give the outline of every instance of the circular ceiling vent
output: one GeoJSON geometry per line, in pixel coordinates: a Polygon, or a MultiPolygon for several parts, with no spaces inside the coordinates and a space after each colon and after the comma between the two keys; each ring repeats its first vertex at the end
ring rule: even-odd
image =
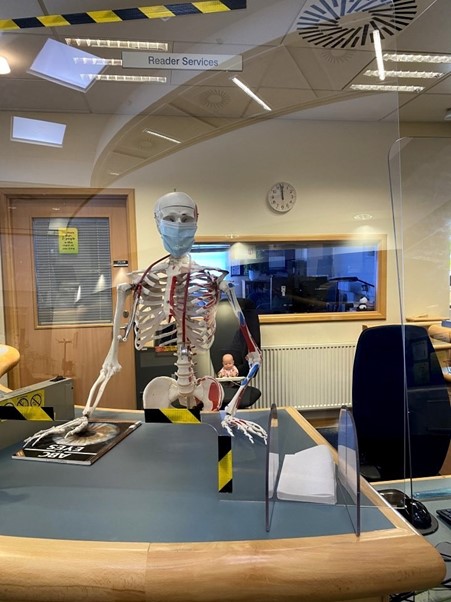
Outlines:
{"type": "Polygon", "coordinates": [[[308,0],[298,18],[296,28],[302,38],[313,45],[325,48],[352,48],[364,46],[368,43],[372,43],[372,32],[378,29],[382,40],[403,30],[415,17],[417,12],[417,6],[415,0],[308,0]]]}
{"type": "Polygon", "coordinates": [[[220,89],[210,89],[200,94],[199,99],[201,104],[211,110],[219,111],[226,107],[230,101],[230,97],[224,90],[220,89]]]}

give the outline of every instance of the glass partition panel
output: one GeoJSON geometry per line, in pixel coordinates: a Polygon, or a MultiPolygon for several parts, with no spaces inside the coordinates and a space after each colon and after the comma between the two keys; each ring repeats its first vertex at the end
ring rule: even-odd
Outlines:
{"type": "MultiPolygon", "coordinates": [[[[6,58],[12,71],[0,76],[0,123],[4,138],[0,147],[0,241],[1,245],[0,340],[20,350],[21,360],[2,377],[1,386],[14,390],[57,377],[73,380],[75,403],[84,406],[112,342],[117,287],[138,278],[167,253],[153,216],[156,200],[174,189],[188,193],[199,207],[197,241],[246,248],[247,257],[238,253],[225,266],[238,294],[260,305],[262,364],[260,372],[262,396],[255,407],[268,410],[272,403],[295,406],[309,418],[311,411],[336,415],[340,406],[353,404],[353,351],[365,325],[400,322],[398,272],[398,193],[392,207],[387,170],[387,152],[399,135],[399,93],[403,102],[405,122],[428,122],[422,110],[428,89],[437,79],[424,76],[429,67],[416,67],[415,85],[398,86],[396,47],[399,41],[412,52],[438,51],[437,26],[445,26],[447,0],[386,0],[348,1],[324,0],[225,2],[172,3],[165,18],[156,18],[124,0],[120,16],[104,10],[100,23],[73,6],[60,7],[70,20],[55,15],[56,2],[22,3],[5,0],[2,4],[0,55],[6,58]],[[65,247],[50,247],[51,260],[43,266],[33,244],[33,220],[79,228],[66,231],[65,247]],[[83,240],[82,227],[90,219],[108,227],[83,240]],[[90,258],[81,274],[78,262],[84,253],[90,258]],[[90,312],[98,298],[103,304],[101,313],[90,312]],[[305,357],[314,346],[318,353],[309,364],[305,357]]],[[[119,342],[119,370],[104,390],[101,406],[135,409],[140,392],[154,377],[172,378],[176,357],[134,349],[133,328],[127,341],[119,342]]],[[[383,371],[372,360],[360,401],[365,405],[383,371]]],[[[122,335],[134,308],[130,291],[123,310],[117,312],[122,335]]],[[[261,460],[266,450],[261,444],[251,447],[240,440],[240,451],[261,460]]],[[[221,268],[214,257],[192,256],[198,262],[221,268]]],[[[397,194],[399,171],[390,183],[397,194]]],[[[208,288],[207,308],[217,291],[208,288]]],[[[163,276],[156,284],[160,294],[166,283],[163,276]]],[[[433,95],[437,106],[447,95],[433,95]]]]}
{"type": "Polygon", "coordinates": [[[451,158],[451,142],[448,138],[404,137],[392,147],[390,155],[391,179],[396,181],[394,202],[401,206],[402,220],[398,231],[400,248],[399,261],[402,294],[401,315],[405,378],[404,385],[408,408],[408,445],[406,451],[406,474],[414,479],[409,483],[409,495],[425,500],[442,496],[448,498],[451,494],[445,482],[418,480],[419,478],[450,474],[449,449],[451,430],[451,411],[449,397],[449,354],[451,349],[450,286],[451,201],[449,191],[449,162],[451,158]]]}
{"type": "Polygon", "coordinates": [[[352,414],[347,408],[342,408],[339,415],[338,434],[338,456],[337,483],[340,489],[356,534],[359,537],[361,529],[361,509],[360,486],[360,466],[359,451],[356,430],[352,414]]]}
{"type": "Polygon", "coordinates": [[[270,410],[267,433],[268,437],[267,442],[266,469],[265,508],[266,531],[270,532],[271,526],[272,515],[277,497],[277,487],[281,464],[280,465],[279,444],[279,426],[277,410],[277,406],[273,404],[270,410]]]}

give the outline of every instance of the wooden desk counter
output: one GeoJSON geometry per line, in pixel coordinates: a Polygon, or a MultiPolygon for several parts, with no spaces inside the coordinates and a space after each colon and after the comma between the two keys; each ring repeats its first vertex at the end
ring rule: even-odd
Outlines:
{"type": "Polygon", "coordinates": [[[428,333],[441,365],[444,378],[448,383],[451,383],[451,366],[450,361],[451,339],[451,328],[444,327],[439,324],[429,326],[428,333]]]}
{"type": "MultiPolygon", "coordinates": [[[[64,533],[64,522],[73,529],[79,529],[80,538],[63,539],[4,535],[0,537],[0,600],[19,602],[31,601],[44,602],[135,602],[223,602],[335,601],[358,600],[367,602],[386,599],[385,594],[427,588],[440,583],[445,571],[443,561],[432,546],[380,498],[370,486],[363,481],[362,493],[381,507],[372,509],[387,518],[387,528],[364,532],[358,539],[352,533],[273,539],[264,537],[244,540],[182,542],[134,541],[114,541],[119,521],[107,521],[112,541],[89,540],[84,537],[84,520],[60,508],[49,515],[54,524],[60,522],[64,533]]],[[[19,488],[8,488],[8,472],[25,465],[38,469],[50,464],[7,460],[5,452],[0,460],[1,499],[3,508],[15,503],[28,507],[34,521],[47,521],[43,506],[23,497],[27,494],[19,488]]],[[[287,408],[286,413],[295,424],[319,444],[325,441],[293,408],[287,408]]],[[[191,498],[180,491],[179,511],[190,522],[192,515],[191,498]]],[[[96,466],[108,466],[108,454],[91,467],[74,467],[82,479],[96,466]]],[[[127,506],[120,515],[123,522],[131,520],[138,510],[127,506]]],[[[325,517],[336,507],[308,503],[325,517]]],[[[79,487],[75,481],[72,490],[64,494],[76,499],[79,487]]],[[[92,511],[105,519],[93,498],[92,511]]],[[[131,436],[114,449],[125,450],[131,436]]],[[[3,513],[2,533],[6,532],[7,514],[3,513]]],[[[64,486],[59,483],[52,483],[53,492],[64,486]]],[[[145,435],[145,427],[155,425],[142,425],[137,431],[145,435]]],[[[133,468],[138,470],[138,463],[133,457],[133,468]]],[[[238,512],[235,521],[243,520],[238,512]]],[[[87,513],[86,522],[93,518],[87,513]]],[[[147,517],[141,516],[144,525],[147,517]]],[[[121,498],[119,489],[117,503],[121,498]]]]}

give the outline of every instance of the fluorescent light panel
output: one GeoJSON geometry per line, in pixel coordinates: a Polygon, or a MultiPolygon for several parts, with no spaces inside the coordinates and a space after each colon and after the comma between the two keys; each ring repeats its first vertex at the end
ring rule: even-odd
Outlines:
{"type": "Polygon", "coordinates": [[[179,144],[182,142],[178,140],[160,133],[149,129],[146,129],[142,131],[147,134],[151,135],[167,140],[174,143],[179,144]]]}
{"type": "MultiPolygon", "coordinates": [[[[428,79],[439,78],[445,74],[441,72],[425,71],[413,71],[391,70],[387,70],[385,73],[386,77],[400,78],[421,79],[428,79]]],[[[379,77],[379,70],[367,70],[364,74],[365,76],[374,77],[379,77]]]]}
{"type": "Polygon", "coordinates": [[[233,76],[232,81],[239,87],[249,96],[264,108],[265,110],[269,111],[273,110],[269,106],[242,82],[237,78],[233,76]]]}
{"type": "Polygon", "coordinates": [[[162,76],[150,76],[130,75],[108,74],[82,74],[81,76],[90,82],[95,81],[103,81],[125,83],[166,83],[167,78],[162,76]]]}
{"type": "Polygon", "coordinates": [[[376,28],[373,32],[373,41],[375,50],[377,66],[378,66],[378,71],[379,75],[378,76],[381,81],[385,80],[385,71],[382,53],[382,49],[381,42],[380,33],[376,28]]]}
{"type": "Polygon", "coordinates": [[[101,65],[104,66],[122,66],[122,59],[110,59],[95,57],[74,57],[75,64],[101,65]]]}
{"type": "Polygon", "coordinates": [[[15,116],[13,115],[11,127],[11,140],[19,142],[56,147],[62,147],[66,128],[66,124],[52,122],[27,118],[15,116]]]}
{"type": "Polygon", "coordinates": [[[65,40],[68,45],[80,47],[99,48],[114,48],[125,49],[148,50],[155,50],[168,51],[168,43],[160,42],[137,41],[125,40],[93,39],[87,38],[66,38],[65,40]]]}
{"type": "Polygon", "coordinates": [[[419,63],[442,64],[451,64],[451,55],[425,55],[421,54],[391,53],[383,53],[383,59],[388,62],[398,62],[419,63]]]}
{"type": "Polygon", "coordinates": [[[413,92],[417,93],[423,91],[425,87],[419,86],[396,85],[376,84],[352,84],[349,88],[353,90],[368,91],[375,91],[398,92],[413,92]]]}

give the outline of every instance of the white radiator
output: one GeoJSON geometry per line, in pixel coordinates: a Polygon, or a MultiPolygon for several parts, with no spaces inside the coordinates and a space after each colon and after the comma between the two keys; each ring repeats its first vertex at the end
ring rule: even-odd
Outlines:
{"type": "Polygon", "coordinates": [[[352,373],[355,348],[355,343],[267,347],[262,349],[263,355],[262,367],[252,384],[262,391],[262,395],[253,408],[267,408],[274,402],[279,406],[291,406],[301,409],[319,409],[338,408],[344,405],[351,406],[352,400],[352,373]]]}

